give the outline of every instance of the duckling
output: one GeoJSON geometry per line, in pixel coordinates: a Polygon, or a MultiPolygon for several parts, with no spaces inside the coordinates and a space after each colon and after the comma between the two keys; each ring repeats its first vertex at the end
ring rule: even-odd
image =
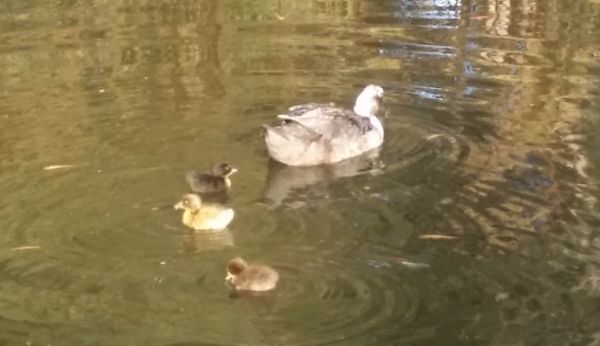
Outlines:
{"type": "Polygon", "coordinates": [[[234,214],[233,209],[216,204],[202,204],[202,200],[197,194],[190,193],[183,196],[181,201],[174,205],[175,210],[184,210],[182,218],[183,224],[197,231],[202,230],[220,230],[226,228],[228,224],[232,221],[234,214]]]}
{"type": "Polygon", "coordinates": [[[237,172],[237,169],[231,166],[227,163],[220,163],[214,166],[211,173],[200,173],[192,170],[192,171],[187,172],[185,178],[192,191],[198,193],[212,193],[226,191],[231,188],[231,181],[229,177],[233,174],[237,172]]]}
{"type": "Polygon", "coordinates": [[[227,273],[225,281],[231,285],[234,289],[242,291],[267,291],[275,288],[279,279],[279,275],[275,270],[270,267],[265,265],[249,264],[240,257],[236,257],[228,262],[227,267],[227,273]]]}

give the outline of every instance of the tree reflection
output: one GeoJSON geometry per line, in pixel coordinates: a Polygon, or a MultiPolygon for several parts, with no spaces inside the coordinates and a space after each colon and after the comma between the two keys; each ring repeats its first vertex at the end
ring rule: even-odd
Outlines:
{"type": "MultiPolygon", "coordinates": [[[[303,92],[315,79],[304,71],[318,73],[326,68],[338,75],[349,75],[357,80],[379,76],[392,95],[391,108],[411,106],[432,110],[436,127],[456,129],[472,143],[468,157],[456,171],[457,190],[451,190],[446,197],[456,199],[456,204],[440,207],[439,211],[456,232],[461,232],[465,224],[472,224],[491,244],[510,249],[518,248],[521,236],[541,235],[555,229],[557,220],[565,217],[569,203],[574,197],[592,201],[586,154],[579,142],[586,136],[581,125],[585,118],[585,109],[564,99],[587,99],[590,86],[583,81],[563,82],[559,74],[569,75],[572,68],[561,61],[575,56],[588,57],[593,55],[593,47],[583,44],[585,27],[575,28],[567,34],[572,37],[559,53],[547,42],[564,35],[559,22],[580,16],[583,8],[566,8],[558,2],[492,0],[464,2],[462,1],[424,1],[365,2],[357,1],[308,1],[302,4],[289,1],[273,1],[271,6],[264,5],[263,17],[250,16],[248,20],[282,21],[281,28],[298,34],[304,39],[289,42],[290,49],[269,57],[259,52],[240,57],[281,72],[286,77],[277,79],[283,93],[290,95],[303,92]],[[349,29],[353,36],[347,44],[376,49],[376,57],[365,52],[351,53],[344,42],[319,56],[319,60],[297,60],[307,45],[317,46],[324,42],[313,27],[305,32],[295,23],[323,23],[324,17],[333,22],[346,21],[360,24],[349,29]],[[365,59],[360,62],[343,58],[353,54],[364,54],[365,59]],[[548,69],[557,69],[558,75],[547,75],[548,69]],[[283,18],[267,15],[275,12],[283,18]],[[369,39],[366,30],[375,36],[369,39]]],[[[281,44],[275,36],[270,44],[281,44]]]]}

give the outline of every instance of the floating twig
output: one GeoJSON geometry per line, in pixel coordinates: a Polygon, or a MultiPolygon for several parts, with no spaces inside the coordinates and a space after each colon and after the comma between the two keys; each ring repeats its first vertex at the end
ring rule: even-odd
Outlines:
{"type": "Polygon", "coordinates": [[[431,266],[427,263],[413,262],[401,257],[393,257],[396,262],[403,265],[404,266],[411,269],[419,269],[428,268],[431,266]]]}
{"type": "Polygon", "coordinates": [[[40,246],[34,245],[31,245],[27,246],[22,246],[11,248],[10,250],[16,251],[29,250],[38,249],[42,247],[40,246]]]}
{"type": "Polygon", "coordinates": [[[449,235],[437,234],[425,234],[419,236],[419,239],[434,240],[454,240],[459,239],[458,237],[449,235]]]}
{"type": "Polygon", "coordinates": [[[73,168],[77,166],[73,165],[65,164],[67,165],[52,165],[46,166],[42,169],[47,170],[53,170],[60,169],[73,168]]]}

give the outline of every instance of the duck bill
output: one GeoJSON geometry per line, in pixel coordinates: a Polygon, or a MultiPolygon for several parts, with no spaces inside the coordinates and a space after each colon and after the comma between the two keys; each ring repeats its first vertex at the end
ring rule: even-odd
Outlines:
{"type": "Polygon", "coordinates": [[[238,169],[236,168],[232,168],[228,175],[228,176],[232,175],[237,172],[238,172],[238,169]]]}
{"type": "Polygon", "coordinates": [[[232,274],[228,273],[227,274],[225,278],[225,283],[228,285],[233,285],[233,282],[234,278],[232,274]]]}
{"type": "Polygon", "coordinates": [[[183,201],[182,201],[178,202],[178,203],[174,205],[174,209],[177,210],[181,210],[185,209],[183,205],[183,201]]]}

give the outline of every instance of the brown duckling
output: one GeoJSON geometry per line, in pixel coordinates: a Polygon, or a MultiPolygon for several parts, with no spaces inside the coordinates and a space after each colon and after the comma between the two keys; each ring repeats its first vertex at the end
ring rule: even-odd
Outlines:
{"type": "Polygon", "coordinates": [[[213,167],[212,172],[208,173],[200,173],[196,171],[191,171],[187,172],[185,178],[192,191],[198,193],[212,193],[226,191],[231,188],[231,183],[230,176],[238,171],[227,163],[219,163],[213,167]]]}
{"type": "Polygon", "coordinates": [[[241,258],[237,257],[228,262],[227,267],[227,275],[225,279],[231,286],[237,290],[244,291],[267,291],[275,288],[279,279],[279,275],[275,270],[268,266],[255,264],[251,265],[241,258]]]}
{"type": "Polygon", "coordinates": [[[174,205],[175,210],[184,210],[182,218],[183,224],[197,231],[200,230],[220,230],[226,228],[227,226],[232,220],[234,216],[234,210],[218,204],[203,204],[201,199],[197,194],[190,193],[183,196],[181,201],[174,205]]]}

